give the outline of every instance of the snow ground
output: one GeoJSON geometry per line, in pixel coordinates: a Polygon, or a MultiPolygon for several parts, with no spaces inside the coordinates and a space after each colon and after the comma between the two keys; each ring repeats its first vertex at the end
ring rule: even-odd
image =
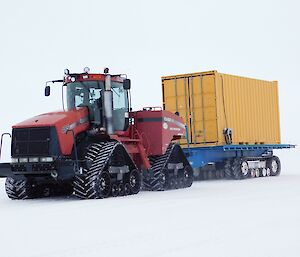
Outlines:
{"type": "Polygon", "coordinates": [[[236,181],[229,180],[197,182],[189,189],[165,192],[142,192],[134,196],[107,199],[103,200],[84,200],[57,198],[37,200],[13,201],[7,198],[4,188],[4,179],[0,179],[0,242],[1,248],[0,257],[30,257],[128,256],[133,257],[140,256],[178,256],[253,257],[300,256],[300,173],[284,173],[279,177],[274,177],[236,181]]]}

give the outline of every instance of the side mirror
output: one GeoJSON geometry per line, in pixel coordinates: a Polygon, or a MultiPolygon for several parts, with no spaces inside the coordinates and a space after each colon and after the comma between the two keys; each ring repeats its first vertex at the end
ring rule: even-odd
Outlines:
{"type": "Polygon", "coordinates": [[[125,79],[123,82],[123,88],[126,90],[130,90],[131,86],[131,82],[130,79],[125,79]]]}
{"type": "Polygon", "coordinates": [[[45,96],[50,96],[50,86],[46,86],[45,89],[45,96]]]}

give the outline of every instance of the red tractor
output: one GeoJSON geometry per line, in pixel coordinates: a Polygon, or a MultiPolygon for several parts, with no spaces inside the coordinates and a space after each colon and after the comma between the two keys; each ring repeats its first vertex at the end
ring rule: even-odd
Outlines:
{"type": "MultiPolygon", "coordinates": [[[[130,80],[122,75],[110,75],[108,69],[104,69],[104,74],[91,74],[87,67],[83,73],[71,73],[67,69],[63,80],[55,80],[50,82],[62,82],[66,92],[67,107],[65,111],[42,114],[13,126],[11,150],[11,163],[1,164],[0,173],[8,177],[5,184],[8,197],[12,199],[22,199],[56,195],[66,195],[74,193],[79,198],[87,199],[136,194],[142,189],[155,191],[189,187],[193,184],[192,169],[180,146],[172,141],[180,139],[185,134],[185,127],[182,120],[178,115],[156,108],[145,108],[140,111],[131,112],[130,99],[130,80]]],[[[50,87],[46,83],[45,95],[50,96],[50,87]]]]}

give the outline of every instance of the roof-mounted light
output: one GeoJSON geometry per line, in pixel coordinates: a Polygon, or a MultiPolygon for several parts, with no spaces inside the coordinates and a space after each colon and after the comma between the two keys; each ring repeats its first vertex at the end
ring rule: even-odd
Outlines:
{"type": "Polygon", "coordinates": [[[69,69],[65,69],[64,72],[65,75],[69,75],[70,73],[69,69]]]}
{"type": "Polygon", "coordinates": [[[90,68],[89,67],[85,67],[84,70],[85,73],[89,73],[90,72],[90,68]]]}

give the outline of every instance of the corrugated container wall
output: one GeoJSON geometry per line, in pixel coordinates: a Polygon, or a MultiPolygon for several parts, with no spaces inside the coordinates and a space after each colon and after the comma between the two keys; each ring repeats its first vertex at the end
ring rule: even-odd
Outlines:
{"type": "MultiPolygon", "coordinates": [[[[189,143],[193,146],[209,145],[240,144],[280,144],[280,129],[278,97],[278,85],[276,81],[266,81],[219,73],[215,71],[204,72],[162,77],[163,103],[164,109],[175,113],[177,111],[184,120],[188,128],[189,143]],[[227,135],[231,129],[231,136],[227,136],[227,141],[224,133],[227,128],[227,135]]],[[[187,144],[187,139],[182,139],[180,143],[184,145],[187,144]]]]}

